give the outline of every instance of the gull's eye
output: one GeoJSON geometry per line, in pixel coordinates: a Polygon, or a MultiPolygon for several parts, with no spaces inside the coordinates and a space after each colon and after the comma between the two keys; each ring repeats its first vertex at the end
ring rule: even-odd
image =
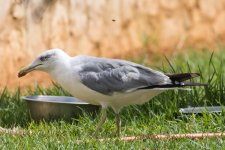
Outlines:
{"type": "Polygon", "coordinates": [[[49,60],[47,59],[50,58],[51,55],[47,55],[45,56],[41,56],[40,59],[42,62],[45,61],[49,60]]]}

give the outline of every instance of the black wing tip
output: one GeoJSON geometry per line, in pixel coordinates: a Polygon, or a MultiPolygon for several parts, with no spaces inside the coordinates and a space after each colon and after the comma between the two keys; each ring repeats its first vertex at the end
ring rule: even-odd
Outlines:
{"type": "Polygon", "coordinates": [[[155,85],[142,88],[138,88],[141,89],[147,89],[162,88],[172,88],[187,87],[203,87],[201,86],[206,87],[209,85],[206,83],[194,83],[186,82],[188,83],[184,82],[179,83],[181,84],[173,84],[159,85],[155,85]]]}
{"type": "Polygon", "coordinates": [[[187,72],[185,73],[165,73],[165,75],[170,76],[168,77],[175,76],[188,75],[188,76],[195,77],[201,76],[201,74],[199,73],[191,73],[187,72]]]}
{"type": "Polygon", "coordinates": [[[170,74],[166,73],[168,74],[164,74],[166,75],[170,78],[172,82],[177,82],[175,81],[179,82],[182,82],[196,77],[200,76],[200,73],[182,73],[170,74]]]}

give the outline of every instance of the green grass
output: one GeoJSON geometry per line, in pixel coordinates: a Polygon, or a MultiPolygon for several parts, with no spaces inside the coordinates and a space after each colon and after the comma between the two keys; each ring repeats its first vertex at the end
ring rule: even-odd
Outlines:
{"type": "MultiPolygon", "coordinates": [[[[222,50],[213,54],[206,51],[196,53],[192,51],[186,55],[177,55],[169,58],[169,63],[165,60],[154,68],[160,69],[166,72],[200,72],[203,77],[193,80],[196,82],[210,83],[208,87],[193,88],[192,91],[169,91],[158,96],[142,106],[131,106],[123,109],[121,113],[122,123],[122,136],[157,134],[184,133],[217,132],[225,132],[225,112],[214,114],[206,112],[201,115],[184,115],[179,113],[179,107],[198,106],[225,105],[225,89],[224,82],[225,74],[224,70],[225,60],[225,55],[222,50]]],[[[6,89],[0,93],[0,126],[6,128],[18,127],[25,130],[25,135],[2,134],[0,137],[0,149],[88,149],[165,149],[224,149],[225,138],[184,139],[156,140],[140,140],[129,142],[118,141],[114,142],[106,141],[102,143],[91,137],[91,133],[94,131],[99,120],[99,116],[95,119],[87,114],[83,117],[76,118],[71,122],[67,122],[63,120],[59,121],[53,121],[49,123],[44,122],[36,123],[30,118],[25,102],[20,99],[22,95],[19,90],[13,93],[6,89]],[[77,143],[77,139],[84,142],[77,143]]],[[[102,138],[115,137],[116,129],[113,112],[109,110],[109,118],[103,126],[99,136],[102,138]]],[[[68,93],[64,92],[59,86],[55,85],[47,90],[37,86],[35,91],[28,90],[26,95],[68,95],[68,93]]]]}

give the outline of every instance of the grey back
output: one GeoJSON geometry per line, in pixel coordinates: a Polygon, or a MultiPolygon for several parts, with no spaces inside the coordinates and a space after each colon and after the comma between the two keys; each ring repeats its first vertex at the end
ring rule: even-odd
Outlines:
{"type": "Polygon", "coordinates": [[[89,88],[97,92],[107,95],[111,95],[115,92],[131,92],[143,88],[158,85],[168,84],[172,82],[171,81],[168,76],[167,76],[162,73],[140,65],[127,61],[115,59],[100,58],[94,57],[84,56],[80,56],[80,66],[81,70],[79,72],[80,79],[83,84],[89,88]]]}

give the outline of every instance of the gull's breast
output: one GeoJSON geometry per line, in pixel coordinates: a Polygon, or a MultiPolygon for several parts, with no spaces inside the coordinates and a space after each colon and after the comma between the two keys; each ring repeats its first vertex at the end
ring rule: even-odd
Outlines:
{"type": "Polygon", "coordinates": [[[110,96],[104,95],[93,90],[89,88],[83,84],[81,82],[79,78],[73,74],[68,73],[64,73],[59,76],[59,75],[55,78],[58,83],[68,92],[73,96],[79,99],[89,103],[91,104],[98,105],[104,105],[104,104],[110,96]]]}

